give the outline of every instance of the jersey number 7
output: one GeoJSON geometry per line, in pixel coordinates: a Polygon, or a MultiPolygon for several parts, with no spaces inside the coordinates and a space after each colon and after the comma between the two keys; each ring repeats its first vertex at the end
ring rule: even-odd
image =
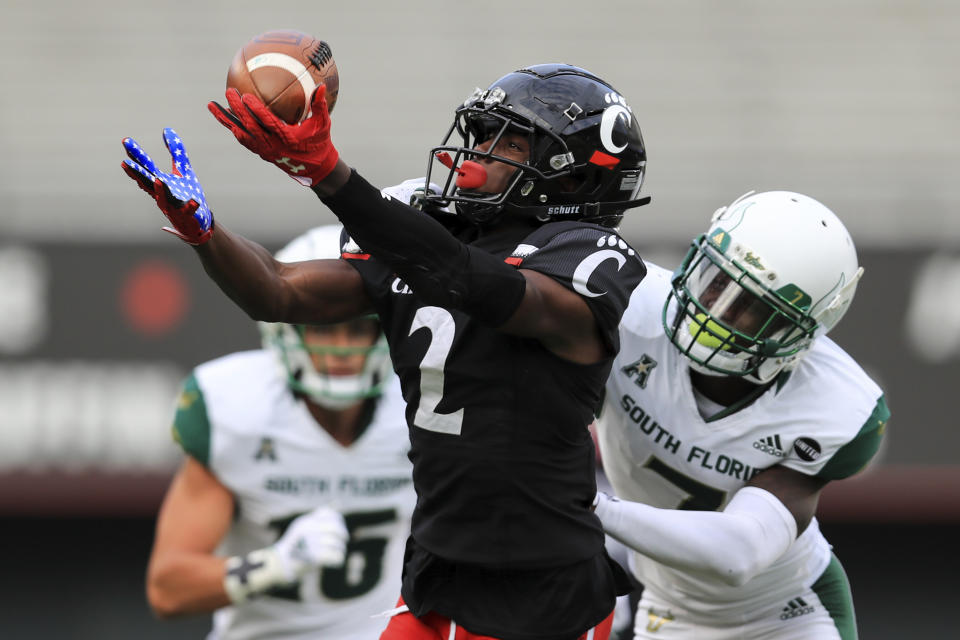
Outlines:
{"type": "Polygon", "coordinates": [[[723,503],[727,492],[709,486],[672,468],[655,456],[650,456],[646,461],[643,466],[655,472],[672,485],[684,492],[686,496],[674,508],[683,510],[714,511],[718,510],[723,503]]]}

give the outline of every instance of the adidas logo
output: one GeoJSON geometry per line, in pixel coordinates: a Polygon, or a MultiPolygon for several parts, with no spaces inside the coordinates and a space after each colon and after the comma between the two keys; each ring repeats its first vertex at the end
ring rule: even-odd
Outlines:
{"type": "Polygon", "coordinates": [[[798,597],[791,600],[787,603],[787,606],[783,608],[780,617],[781,620],[785,620],[797,617],[814,611],[814,607],[807,604],[803,598],[798,597]]]}
{"type": "Polygon", "coordinates": [[[753,443],[753,448],[757,449],[771,455],[778,457],[784,457],[785,454],[781,444],[781,440],[779,435],[775,435],[759,439],[753,443]]]}

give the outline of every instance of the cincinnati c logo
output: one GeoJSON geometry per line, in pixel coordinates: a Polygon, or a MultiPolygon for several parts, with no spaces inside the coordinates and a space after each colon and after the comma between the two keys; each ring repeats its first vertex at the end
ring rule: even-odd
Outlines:
{"type": "Polygon", "coordinates": [[[631,126],[632,118],[631,110],[622,96],[614,93],[608,93],[603,98],[611,105],[606,107],[602,115],[600,130],[600,141],[606,151],[612,154],[620,153],[628,146],[626,141],[620,145],[615,144],[613,140],[613,130],[618,118],[623,118],[627,129],[631,126]]]}
{"type": "Polygon", "coordinates": [[[634,250],[615,234],[599,238],[597,242],[598,248],[606,245],[614,248],[602,249],[591,254],[582,260],[575,269],[572,279],[573,288],[576,292],[585,297],[597,297],[605,295],[606,291],[594,292],[589,289],[588,282],[594,271],[606,260],[616,260],[618,272],[626,262],[626,256],[620,251],[626,251],[628,255],[635,255],[634,250]]]}

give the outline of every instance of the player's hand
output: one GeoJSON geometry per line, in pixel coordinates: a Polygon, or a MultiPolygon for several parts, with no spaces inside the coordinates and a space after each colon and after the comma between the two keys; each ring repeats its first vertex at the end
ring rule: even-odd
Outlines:
{"type": "Polygon", "coordinates": [[[190,162],[181,139],[172,128],[165,128],[163,134],[164,142],[171,156],[172,168],[170,173],[161,172],[154,162],[133,138],[124,138],[122,142],[129,159],[122,162],[123,171],[153,198],[172,226],[162,228],[192,245],[200,245],[209,240],[213,232],[213,216],[205,201],[205,195],[190,162]]]}
{"type": "Polygon", "coordinates": [[[349,533],[342,515],[333,509],[325,506],[316,509],[295,519],[277,542],[273,545],[287,580],[293,581],[312,569],[325,566],[340,566],[344,563],[349,533]]]}
{"type": "Polygon", "coordinates": [[[213,101],[208,104],[208,108],[218,122],[230,130],[241,144],[267,161],[273,163],[304,186],[313,186],[327,177],[337,164],[339,155],[332,142],[330,135],[331,123],[327,107],[325,86],[321,84],[312,97],[310,116],[298,124],[289,124],[278,117],[258,98],[251,94],[241,94],[235,89],[228,89],[225,94],[229,109],[213,101]]]}
{"type": "Polygon", "coordinates": [[[591,505],[592,510],[602,521],[609,505],[612,503],[619,502],[618,498],[602,491],[598,491],[591,505]]]}
{"type": "Polygon", "coordinates": [[[382,193],[390,196],[417,209],[423,210],[424,200],[424,196],[428,194],[433,195],[439,194],[442,190],[439,186],[432,182],[426,186],[426,178],[415,178],[406,180],[400,184],[382,189],[382,193]]]}

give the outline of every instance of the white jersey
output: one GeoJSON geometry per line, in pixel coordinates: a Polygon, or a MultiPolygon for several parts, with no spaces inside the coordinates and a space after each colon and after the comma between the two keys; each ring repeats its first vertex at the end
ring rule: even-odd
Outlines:
{"type": "Polygon", "coordinates": [[[192,400],[189,410],[179,409],[174,433],[186,452],[202,463],[232,492],[236,505],[236,517],[217,553],[232,556],[274,544],[291,520],[322,505],[330,505],[343,514],[351,534],[345,566],[307,573],[299,584],[255,597],[241,605],[216,610],[211,638],[222,640],[257,638],[364,640],[376,638],[388,620],[370,617],[394,607],[399,594],[403,552],[415,501],[404,402],[395,378],[378,401],[371,422],[355,442],[345,448],[318,425],[303,402],[292,394],[269,351],[257,350],[228,355],[197,367],[185,386],[183,399],[192,400]]]}
{"type": "MultiPolygon", "coordinates": [[[[634,292],[620,327],[621,349],[612,367],[597,430],[605,472],[618,497],[662,508],[718,510],[752,477],[769,466],[782,465],[809,475],[839,480],[862,468],[877,450],[888,412],[880,389],[847,354],[826,337],[819,337],[801,364],[743,409],[708,420],[701,416],[691,383],[687,359],[666,339],[661,313],[670,285],[670,272],[650,264],[647,277],[634,292]]],[[[733,587],[660,564],[636,552],[631,552],[630,567],[651,597],[686,611],[695,618],[719,624],[738,624],[751,612],[783,606],[818,579],[831,561],[830,548],[814,520],[781,558],[741,587],[733,587]]]]}

